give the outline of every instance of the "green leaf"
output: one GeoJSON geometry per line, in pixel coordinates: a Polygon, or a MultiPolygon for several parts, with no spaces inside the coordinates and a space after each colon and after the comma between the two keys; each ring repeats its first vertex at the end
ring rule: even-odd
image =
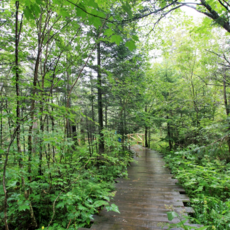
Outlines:
{"type": "Polygon", "coordinates": [[[98,4],[93,0],[88,0],[89,7],[90,6],[96,8],[98,8],[98,4]]]}
{"type": "Polygon", "coordinates": [[[62,221],[62,226],[65,227],[67,226],[67,222],[66,221],[62,221]]]}
{"type": "MultiPolygon", "coordinates": [[[[85,12],[79,8],[76,8],[77,17],[78,16],[83,18],[83,19],[87,17],[85,16],[87,16],[85,12]]],[[[83,9],[85,9],[81,6],[79,6],[83,9]]]]}
{"type": "Polygon", "coordinates": [[[199,186],[197,190],[195,190],[195,192],[202,191],[203,191],[203,186],[199,186]]]}
{"type": "Polygon", "coordinates": [[[60,4],[61,3],[60,0],[53,0],[53,4],[60,4]]]}
{"type": "Polygon", "coordinates": [[[136,48],[135,42],[132,40],[128,41],[125,43],[126,48],[127,46],[129,50],[132,51],[136,48]]]}
{"type": "Polygon", "coordinates": [[[32,19],[34,19],[34,17],[31,13],[31,11],[29,7],[27,6],[24,10],[24,14],[27,20],[32,19]]]}
{"type": "Polygon", "coordinates": [[[17,183],[17,181],[13,181],[9,183],[8,188],[13,187],[15,187],[17,183]]]}
{"type": "Polygon", "coordinates": [[[113,211],[119,213],[120,213],[117,205],[113,204],[110,205],[112,206],[106,206],[107,211],[113,211]]]}
{"type": "Polygon", "coordinates": [[[122,40],[122,37],[118,35],[114,35],[110,38],[110,42],[114,43],[112,42],[115,42],[118,46],[122,40]]]}
{"type": "Polygon", "coordinates": [[[138,36],[134,35],[132,37],[133,40],[138,41],[139,41],[139,40],[138,36]]]}
{"type": "Polygon", "coordinates": [[[99,18],[95,18],[94,16],[93,24],[97,29],[102,25],[101,20],[99,18]]]}
{"type": "Polygon", "coordinates": [[[30,204],[28,200],[26,201],[22,204],[19,205],[18,210],[21,211],[29,210],[30,208],[30,204]]]}
{"type": "Polygon", "coordinates": [[[94,202],[93,206],[95,207],[99,207],[104,205],[108,205],[108,202],[102,200],[98,200],[94,202]]]}
{"type": "Polygon", "coordinates": [[[36,2],[38,5],[42,5],[42,0],[36,0],[36,2]]]}
{"type": "Polygon", "coordinates": [[[87,210],[87,208],[80,204],[78,204],[78,209],[81,210],[87,210]]]}
{"type": "MultiPolygon", "coordinates": [[[[105,18],[107,16],[102,12],[98,12],[98,8],[97,10],[97,15],[102,18],[105,18]]],[[[110,19],[109,18],[109,20],[110,20],[110,19]]]]}
{"type": "Polygon", "coordinates": [[[40,7],[36,4],[33,4],[31,7],[31,9],[35,14],[37,18],[41,12],[40,7]]]}
{"type": "Polygon", "coordinates": [[[56,208],[64,208],[65,204],[66,203],[62,201],[57,204],[56,208]]]}
{"type": "Polygon", "coordinates": [[[25,205],[20,205],[19,207],[19,211],[22,211],[29,210],[29,206],[25,205]]]}
{"type": "Polygon", "coordinates": [[[197,228],[197,230],[205,230],[210,226],[202,226],[204,227],[197,228]]]}
{"type": "Polygon", "coordinates": [[[129,17],[132,17],[132,13],[130,5],[129,5],[127,1],[126,4],[123,4],[122,7],[124,10],[125,11],[128,13],[129,17]]]}
{"type": "Polygon", "coordinates": [[[104,35],[109,36],[110,36],[114,33],[112,29],[106,29],[104,33],[104,35]]]}
{"type": "Polygon", "coordinates": [[[173,212],[167,212],[167,216],[169,221],[171,221],[176,217],[178,217],[178,214],[176,212],[172,211],[173,212]]]}

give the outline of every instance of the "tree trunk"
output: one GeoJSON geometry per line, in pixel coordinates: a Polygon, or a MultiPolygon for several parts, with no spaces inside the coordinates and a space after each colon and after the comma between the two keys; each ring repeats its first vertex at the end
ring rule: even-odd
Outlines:
{"type": "MultiPolygon", "coordinates": [[[[50,115],[51,123],[51,128],[53,135],[54,133],[54,128],[55,124],[53,114],[53,112],[54,110],[52,105],[51,109],[52,115],[50,115]]],[[[54,164],[56,160],[55,159],[55,147],[56,146],[52,145],[52,152],[53,164],[54,164]]],[[[53,103],[53,99],[51,99],[51,101],[51,103],[53,103]]],[[[52,98],[53,95],[51,93],[51,97],[52,98]]]]}
{"type": "MultiPolygon", "coordinates": [[[[169,151],[171,151],[173,146],[172,144],[171,135],[170,123],[168,121],[167,124],[167,129],[168,139],[169,147],[169,151]]],[[[168,115],[166,118],[169,119],[168,115]]]]}
{"type": "Polygon", "coordinates": [[[148,129],[145,125],[145,147],[149,148],[148,147],[148,129]]]}
{"type": "Polygon", "coordinates": [[[92,120],[95,121],[94,114],[94,97],[93,86],[93,82],[92,75],[90,75],[91,89],[91,106],[92,120]]]}
{"type": "Polygon", "coordinates": [[[28,142],[28,170],[29,180],[32,181],[31,170],[32,155],[33,149],[32,137],[33,133],[33,123],[35,112],[35,106],[36,102],[35,98],[38,79],[38,75],[40,60],[40,58],[42,50],[42,44],[41,31],[42,15],[41,13],[38,24],[39,22],[38,29],[39,27],[38,36],[38,47],[36,60],[35,65],[33,82],[33,86],[31,98],[32,98],[31,101],[30,113],[31,123],[29,127],[28,142]]]}
{"type": "MultiPolygon", "coordinates": [[[[226,75],[224,75],[223,85],[224,97],[224,102],[226,111],[227,119],[228,119],[230,111],[230,110],[227,99],[226,84],[226,75]]],[[[229,150],[229,154],[230,152],[230,138],[229,133],[228,135],[227,142],[229,150]]],[[[228,124],[228,131],[227,129],[228,133],[230,130],[230,127],[229,120],[227,120],[228,124]]]]}
{"type": "Polygon", "coordinates": [[[107,129],[108,122],[107,109],[109,107],[105,106],[105,126],[107,129]]]}
{"type": "MultiPolygon", "coordinates": [[[[1,107],[0,105],[1,111],[1,115],[0,130],[0,148],[3,149],[3,115],[2,117],[3,113],[3,102],[2,93],[2,89],[1,91],[1,107]]],[[[0,153],[0,161],[2,159],[2,155],[0,153]]]]}
{"type": "Polygon", "coordinates": [[[78,146],[77,132],[77,128],[76,125],[72,124],[71,128],[72,126],[72,138],[74,142],[74,146],[78,146]]]}
{"type": "Polygon", "coordinates": [[[85,135],[84,124],[84,120],[82,117],[81,121],[80,130],[81,135],[80,138],[80,144],[81,146],[85,145],[85,135]]]}
{"type": "MultiPolygon", "coordinates": [[[[19,63],[18,56],[19,39],[18,22],[18,17],[19,1],[16,1],[15,5],[16,7],[16,11],[15,22],[16,20],[15,27],[15,62],[16,82],[16,127],[18,127],[16,135],[17,145],[17,149],[19,156],[21,152],[20,139],[20,103],[19,99],[20,95],[19,84],[19,63]]],[[[19,165],[21,165],[21,157],[19,157],[19,165]]]]}
{"type": "Polygon", "coordinates": [[[151,131],[149,126],[148,131],[148,137],[149,135],[148,140],[148,148],[151,148],[151,131]]]}
{"type": "Polygon", "coordinates": [[[100,46],[100,42],[98,42],[97,47],[97,61],[98,73],[97,77],[98,85],[98,112],[99,130],[100,139],[99,142],[99,153],[103,153],[104,151],[104,137],[102,132],[103,130],[103,112],[102,95],[102,81],[100,71],[101,63],[101,59],[100,54],[101,56],[100,46]]]}
{"type": "MultiPolygon", "coordinates": [[[[68,100],[68,105],[67,103],[68,108],[71,108],[71,97],[68,99],[67,96],[69,94],[70,90],[70,80],[68,71],[66,71],[67,77],[67,87],[66,91],[67,89],[66,97],[66,101],[68,100]]],[[[70,138],[72,135],[72,129],[71,125],[72,127],[72,121],[71,123],[70,119],[67,119],[66,123],[67,122],[66,126],[67,124],[67,130],[66,128],[67,133],[67,137],[70,138]]],[[[66,57],[66,61],[67,63],[67,59],[66,57]]]]}
{"type": "MultiPolygon", "coordinates": [[[[149,147],[148,144],[148,129],[147,125],[145,125],[145,147],[149,148],[147,147],[149,147]]],[[[145,106],[145,111],[147,114],[147,106],[145,106]]],[[[146,121],[144,122],[146,123],[146,121]]]]}

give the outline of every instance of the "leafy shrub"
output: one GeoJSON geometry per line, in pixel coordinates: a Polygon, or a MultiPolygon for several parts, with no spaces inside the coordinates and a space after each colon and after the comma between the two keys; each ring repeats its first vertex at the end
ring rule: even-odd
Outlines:
{"type": "Polygon", "coordinates": [[[208,155],[208,149],[200,149],[196,146],[192,146],[186,150],[170,153],[165,156],[165,160],[175,176],[183,186],[191,199],[191,205],[195,211],[193,221],[200,224],[209,225],[216,229],[222,230],[230,228],[230,165],[218,158],[214,158],[208,155]],[[203,151],[202,154],[198,150],[203,151]]]}
{"type": "MultiPolygon", "coordinates": [[[[6,177],[7,181],[8,199],[8,221],[10,228],[15,230],[44,228],[55,229],[76,229],[80,227],[89,226],[95,214],[103,207],[110,211],[119,212],[118,207],[110,202],[115,193],[113,192],[114,188],[113,184],[116,177],[122,177],[127,175],[127,166],[132,159],[132,155],[129,151],[124,151],[113,132],[105,131],[104,133],[107,152],[101,155],[94,153],[91,157],[87,146],[75,146],[75,151],[72,150],[73,141],[66,147],[60,145],[59,151],[63,151],[57,158],[57,162],[48,163],[44,160],[43,164],[43,175],[38,175],[38,160],[33,163],[32,168],[32,179],[31,181],[26,167],[22,168],[18,166],[8,168],[6,177]],[[32,221],[36,221],[37,227],[31,224],[32,221]],[[30,217],[33,209],[34,220],[30,217]],[[62,156],[65,156],[64,161],[62,161],[62,156]]],[[[0,189],[1,204],[3,204],[4,196],[2,186],[0,189]]],[[[2,208],[0,210],[0,217],[4,219],[4,212],[2,208]]],[[[3,220],[0,224],[0,229],[4,229],[3,220]]]]}

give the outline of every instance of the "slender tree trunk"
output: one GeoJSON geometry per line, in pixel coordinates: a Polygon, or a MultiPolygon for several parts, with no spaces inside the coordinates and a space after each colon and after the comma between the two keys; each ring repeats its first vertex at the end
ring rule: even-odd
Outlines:
{"type": "MultiPolygon", "coordinates": [[[[125,117],[124,119],[125,116],[124,109],[123,110],[121,115],[121,119],[122,131],[122,148],[124,153],[125,149],[124,143],[125,137],[125,132],[123,131],[125,131],[124,127],[124,123],[125,117]]],[[[121,103],[122,105],[122,101],[121,99],[121,103]]],[[[123,105],[122,108],[125,108],[124,107],[123,105]]]]}
{"type": "Polygon", "coordinates": [[[40,17],[38,37],[38,51],[36,60],[35,65],[34,73],[33,86],[32,93],[31,98],[32,96],[31,103],[31,109],[30,107],[31,114],[30,112],[31,118],[31,123],[29,127],[28,144],[28,168],[29,180],[32,181],[31,170],[31,165],[33,148],[32,143],[33,124],[34,117],[35,111],[35,106],[36,102],[35,100],[36,90],[38,78],[38,73],[40,61],[40,56],[42,51],[41,36],[41,26],[42,14],[40,17]]]}
{"type": "MultiPolygon", "coordinates": [[[[24,134],[23,136],[23,151],[25,154],[26,150],[26,139],[24,134]]],[[[25,127],[23,123],[22,126],[22,133],[25,133],[25,127]]],[[[21,117],[25,116],[24,115],[24,108],[22,108],[21,113],[21,117]]]]}
{"type": "MultiPolygon", "coordinates": [[[[39,172],[38,170],[39,175],[42,175],[42,166],[43,150],[42,142],[43,140],[43,136],[42,138],[44,131],[44,126],[42,116],[41,114],[40,123],[40,138],[38,139],[40,139],[39,143],[40,141],[39,156],[39,172]]],[[[40,109],[41,113],[43,113],[43,108],[40,109]]]]}
{"type": "Polygon", "coordinates": [[[107,129],[108,122],[107,109],[108,108],[106,104],[105,109],[105,126],[107,129]]]}
{"type": "MultiPolygon", "coordinates": [[[[94,131],[95,129],[95,125],[94,120],[95,122],[94,109],[94,96],[93,87],[93,83],[92,74],[90,74],[91,91],[91,111],[92,121],[94,122],[90,122],[90,129],[91,131],[89,137],[90,135],[91,140],[91,144],[93,143],[94,137],[93,132],[96,132],[94,131]]],[[[93,153],[93,147],[94,149],[93,145],[91,149],[92,155],[93,153]]]]}
{"type": "Polygon", "coordinates": [[[91,89],[91,98],[92,96],[91,103],[91,108],[92,116],[92,120],[95,121],[94,112],[94,97],[93,86],[93,82],[92,75],[90,75],[91,89]]]}
{"type": "MultiPolygon", "coordinates": [[[[149,148],[147,147],[149,147],[148,144],[148,129],[147,125],[145,125],[145,147],[149,148]]],[[[145,111],[147,115],[147,106],[145,106],[145,111]]],[[[146,123],[146,121],[144,122],[146,123]]]]}
{"type": "MultiPolygon", "coordinates": [[[[48,168],[50,168],[50,164],[51,154],[51,147],[50,143],[48,143],[47,148],[48,149],[46,155],[46,157],[48,168]]],[[[49,117],[47,114],[46,120],[47,118],[46,125],[46,129],[47,133],[50,133],[49,124],[49,117]]],[[[47,107],[47,112],[48,110],[48,105],[47,107]]]]}
{"type": "MultiPolygon", "coordinates": [[[[1,111],[1,115],[0,130],[0,148],[3,149],[3,117],[2,119],[3,111],[3,103],[2,94],[2,90],[1,92],[1,107],[0,105],[1,111]]],[[[2,159],[2,155],[0,153],[0,161],[2,159]]]]}
{"type": "Polygon", "coordinates": [[[72,126],[72,138],[74,142],[74,145],[77,146],[78,146],[77,132],[77,128],[75,124],[72,124],[71,128],[72,126]]]}
{"type": "Polygon", "coordinates": [[[127,123],[126,120],[127,122],[126,112],[126,108],[124,108],[124,134],[127,135],[128,134],[127,131],[127,123]]]}
{"type": "MultiPolygon", "coordinates": [[[[67,104],[68,108],[71,108],[71,98],[70,96],[69,101],[67,97],[68,93],[69,95],[70,87],[70,81],[68,71],[66,71],[67,79],[67,86],[66,91],[67,89],[66,98],[66,102],[68,100],[68,105],[67,104]]],[[[68,118],[67,121],[67,130],[66,128],[67,133],[67,137],[70,138],[71,136],[71,122],[68,118]]],[[[67,63],[67,59],[66,57],[66,61],[67,63]]]]}
{"type": "MultiPolygon", "coordinates": [[[[171,130],[170,123],[168,120],[167,125],[167,131],[168,137],[169,147],[169,151],[171,151],[173,146],[172,144],[171,135],[171,130]]],[[[165,117],[168,119],[169,119],[169,116],[165,117]]]]}
{"type": "Polygon", "coordinates": [[[11,122],[10,115],[9,117],[10,111],[8,109],[8,102],[6,99],[6,105],[5,103],[6,107],[6,111],[8,116],[7,117],[8,125],[9,129],[8,129],[11,137],[12,134],[11,129],[11,122]]]}
{"type": "MultiPolygon", "coordinates": [[[[15,60],[16,80],[16,90],[17,100],[16,105],[17,103],[16,110],[16,129],[15,131],[17,143],[18,153],[20,154],[21,151],[20,146],[20,135],[19,126],[20,128],[19,122],[20,116],[19,97],[19,84],[18,61],[18,15],[19,5],[19,1],[16,1],[15,5],[16,9],[16,13],[15,18],[16,22],[15,23],[15,60]]],[[[5,229],[8,230],[9,230],[9,227],[7,221],[7,204],[8,192],[6,188],[6,184],[5,180],[7,164],[8,160],[9,151],[15,137],[14,134],[13,135],[11,138],[10,144],[9,144],[7,153],[5,157],[5,159],[3,171],[3,188],[5,196],[4,205],[4,215],[5,229]]],[[[1,130],[2,132],[2,128],[1,126],[1,130]]]]}
{"type": "MultiPolygon", "coordinates": [[[[45,144],[43,147],[43,139],[45,127],[45,124],[46,116],[45,116],[43,121],[44,104],[45,100],[44,98],[45,82],[45,77],[47,72],[47,68],[48,52],[48,43],[46,46],[45,55],[45,59],[43,65],[44,66],[40,65],[40,66],[42,78],[41,85],[41,90],[42,88],[40,95],[40,132],[40,141],[39,158],[39,175],[42,175],[42,166],[43,154],[43,150],[46,154],[46,160],[47,158],[47,153],[45,144]]],[[[46,106],[47,110],[48,112],[48,106],[46,106]]],[[[48,121],[48,115],[47,117],[47,123],[48,121]]]]}
{"type": "Polygon", "coordinates": [[[145,125],[145,147],[149,148],[148,147],[148,129],[145,125]]]}
{"type": "MultiPolygon", "coordinates": [[[[223,85],[224,97],[224,101],[226,112],[227,118],[228,119],[229,118],[230,110],[228,103],[227,97],[226,86],[226,75],[224,75],[223,85]]],[[[229,133],[228,135],[227,142],[229,150],[229,154],[230,152],[230,138],[229,133]]],[[[228,124],[228,132],[230,131],[230,125],[228,120],[227,120],[228,124]]]]}
{"type": "Polygon", "coordinates": [[[148,131],[148,137],[149,135],[148,140],[148,148],[151,148],[151,130],[149,126],[148,131]]]}
{"type": "MultiPolygon", "coordinates": [[[[54,130],[55,124],[53,115],[53,111],[54,111],[53,107],[51,108],[52,114],[50,117],[51,121],[51,129],[53,134],[54,134],[54,130]]],[[[54,164],[56,160],[55,159],[55,148],[53,144],[52,147],[52,153],[53,157],[52,155],[53,160],[53,164],[54,164]]],[[[51,101],[52,105],[53,103],[53,99],[51,99],[51,101]]],[[[51,98],[52,98],[53,95],[51,91],[51,98]]]]}
{"type": "Polygon", "coordinates": [[[44,129],[43,114],[43,95],[41,95],[40,108],[41,117],[40,118],[40,138],[38,139],[40,139],[39,143],[40,141],[39,157],[39,175],[42,175],[42,166],[43,150],[43,139],[44,129]]]}
{"type": "Polygon", "coordinates": [[[80,143],[81,145],[85,145],[85,135],[84,124],[84,120],[82,117],[81,122],[80,132],[81,134],[80,143]]]}
{"type": "MultiPolygon", "coordinates": [[[[16,1],[15,5],[16,7],[16,14],[15,19],[16,23],[15,24],[15,70],[16,74],[15,78],[16,82],[16,127],[18,127],[16,135],[17,145],[17,150],[19,155],[21,154],[20,137],[20,103],[19,96],[20,98],[19,81],[19,61],[18,57],[19,39],[18,22],[18,15],[19,5],[19,1],[16,1]]],[[[21,157],[19,157],[19,166],[21,163],[21,157]]]]}
{"type": "Polygon", "coordinates": [[[98,82],[98,112],[99,130],[100,139],[99,142],[99,153],[103,153],[104,151],[104,137],[102,132],[103,130],[103,112],[102,95],[102,81],[100,72],[101,64],[101,55],[100,46],[100,42],[98,42],[97,47],[97,58],[98,74],[97,78],[98,82]]]}
{"type": "Polygon", "coordinates": [[[230,113],[230,110],[227,99],[226,84],[226,75],[224,78],[223,85],[224,97],[224,101],[226,112],[227,117],[230,113]]]}

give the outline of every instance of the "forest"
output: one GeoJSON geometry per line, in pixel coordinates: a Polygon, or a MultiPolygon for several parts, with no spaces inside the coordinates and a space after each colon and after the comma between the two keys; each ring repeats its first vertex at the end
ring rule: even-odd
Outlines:
{"type": "Polygon", "coordinates": [[[230,230],[230,36],[230,2],[226,0],[198,0],[190,2],[179,0],[0,0],[0,173],[0,229],[11,230],[26,230],[45,229],[54,230],[86,228],[90,227],[94,214],[104,208],[110,211],[119,212],[119,207],[110,202],[116,193],[114,186],[116,178],[127,177],[127,167],[133,160],[133,154],[128,148],[135,143],[128,138],[129,134],[143,133],[145,146],[163,153],[167,165],[191,199],[190,205],[194,210],[193,215],[189,217],[191,222],[203,225],[207,229],[230,230]],[[187,14],[184,8],[192,10],[195,16],[187,14]]]}

